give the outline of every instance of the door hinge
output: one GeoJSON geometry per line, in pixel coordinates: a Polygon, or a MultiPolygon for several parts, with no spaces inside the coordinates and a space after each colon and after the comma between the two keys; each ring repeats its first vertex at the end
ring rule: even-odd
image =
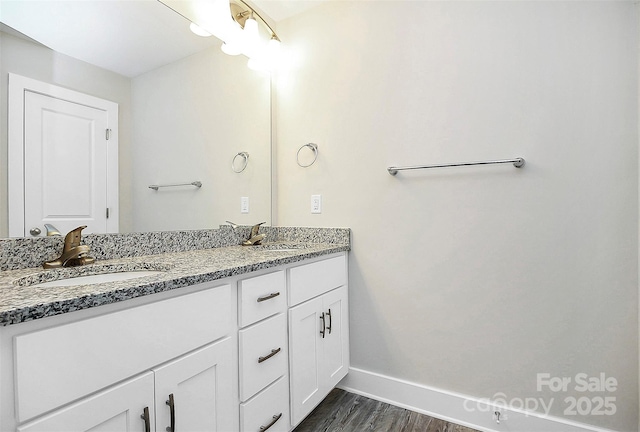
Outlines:
{"type": "Polygon", "coordinates": [[[106,136],[106,140],[109,140],[111,135],[111,129],[108,129],[107,127],[105,135],[106,136]]]}
{"type": "Polygon", "coordinates": [[[107,208],[106,209],[106,217],[108,220],[110,212],[109,210],[111,209],[107,208]]]}

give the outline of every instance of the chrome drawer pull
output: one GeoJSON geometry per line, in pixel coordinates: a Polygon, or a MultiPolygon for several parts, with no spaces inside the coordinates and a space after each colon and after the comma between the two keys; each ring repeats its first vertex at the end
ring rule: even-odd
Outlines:
{"type": "Polygon", "coordinates": [[[322,320],[322,328],[320,331],[321,336],[322,334],[322,338],[325,338],[326,326],[325,315],[324,311],[319,318],[320,319],[322,320]]]}
{"type": "Polygon", "coordinates": [[[175,409],[174,396],[173,394],[169,394],[169,400],[166,401],[166,405],[168,405],[170,410],[170,427],[167,427],[166,430],[168,432],[175,432],[175,409]]]}
{"type": "Polygon", "coordinates": [[[332,324],[331,309],[329,309],[327,315],[329,319],[329,323],[327,327],[327,330],[330,335],[332,331],[332,324]]]}
{"type": "Polygon", "coordinates": [[[140,417],[144,420],[145,424],[145,432],[150,432],[150,421],[149,408],[147,407],[145,407],[143,411],[143,413],[140,417]]]}
{"type": "Polygon", "coordinates": [[[280,295],[280,292],[276,292],[265,296],[259,297],[257,300],[257,302],[262,302],[271,299],[280,295]]]}
{"type": "Polygon", "coordinates": [[[261,363],[267,360],[275,355],[281,351],[281,350],[280,346],[279,348],[271,350],[271,353],[266,356],[262,357],[259,357],[258,362],[259,363],[261,363]]]}
{"type": "Polygon", "coordinates": [[[267,425],[265,426],[261,426],[260,425],[259,432],[263,432],[270,428],[272,426],[282,417],[282,413],[273,416],[273,420],[267,425]]]}

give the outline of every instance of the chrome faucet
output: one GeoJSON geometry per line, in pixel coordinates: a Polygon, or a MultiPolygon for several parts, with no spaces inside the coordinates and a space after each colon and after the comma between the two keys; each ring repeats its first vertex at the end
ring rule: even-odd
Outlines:
{"type": "Polygon", "coordinates": [[[61,235],[57,228],[54,226],[50,224],[45,224],[44,226],[46,230],[46,236],[59,236],[61,235]]]}
{"type": "Polygon", "coordinates": [[[262,222],[257,224],[252,227],[249,239],[246,240],[242,242],[243,247],[244,246],[259,245],[261,242],[266,236],[266,234],[259,234],[259,229],[261,225],[265,223],[266,222],[262,222]]]}
{"type": "Polygon", "coordinates": [[[227,220],[226,221],[230,226],[233,229],[235,229],[239,227],[239,225],[231,221],[227,220]]]}
{"type": "Polygon", "coordinates": [[[78,266],[94,263],[95,259],[86,255],[88,254],[90,249],[88,245],[81,245],[81,231],[87,226],[81,226],[69,232],[65,237],[62,255],[57,259],[43,263],[43,268],[52,268],[78,266]]]}

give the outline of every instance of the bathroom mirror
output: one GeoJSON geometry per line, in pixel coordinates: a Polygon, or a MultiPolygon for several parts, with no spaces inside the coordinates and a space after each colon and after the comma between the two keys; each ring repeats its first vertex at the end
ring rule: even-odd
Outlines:
{"type": "MultiPolygon", "coordinates": [[[[270,76],[246,68],[246,58],[229,56],[220,51],[221,42],[213,37],[203,38],[190,32],[187,20],[158,1],[146,0],[24,1],[0,0],[2,4],[0,43],[0,130],[7,131],[7,81],[9,72],[118,103],[119,232],[205,229],[216,228],[228,219],[242,225],[271,220],[271,123],[270,76]],[[239,173],[231,164],[239,153],[247,154],[247,167],[239,173]],[[10,14],[5,6],[12,3],[25,6],[19,14],[10,14]],[[248,209],[240,209],[248,197],[248,209]],[[186,186],[149,187],[178,184],[186,186]],[[201,187],[192,186],[193,182],[201,182],[201,187]]],[[[8,237],[8,182],[7,135],[5,131],[0,136],[0,189],[0,237],[8,237]]],[[[77,161],[69,160],[67,169],[77,161]]]]}

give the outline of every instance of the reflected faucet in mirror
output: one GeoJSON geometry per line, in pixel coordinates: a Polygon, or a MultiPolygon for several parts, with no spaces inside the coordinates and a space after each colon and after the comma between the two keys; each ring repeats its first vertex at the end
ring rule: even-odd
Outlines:
{"type": "Polygon", "coordinates": [[[259,234],[259,229],[261,225],[265,223],[266,222],[262,222],[257,224],[252,227],[249,239],[246,240],[242,242],[242,245],[245,246],[260,245],[262,240],[266,237],[266,234],[259,234]]]}
{"type": "Polygon", "coordinates": [[[87,226],[81,226],[69,232],[65,237],[63,250],[61,256],[54,260],[43,263],[43,267],[47,269],[54,268],[80,266],[93,263],[96,261],[93,257],[86,256],[90,250],[89,245],[81,245],[81,231],[87,226]]]}
{"type": "Polygon", "coordinates": [[[59,236],[61,235],[58,229],[53,226],[54,225],[49,224],[45,224],[44,226],[46,230],[46,236],[59,236]]]}

